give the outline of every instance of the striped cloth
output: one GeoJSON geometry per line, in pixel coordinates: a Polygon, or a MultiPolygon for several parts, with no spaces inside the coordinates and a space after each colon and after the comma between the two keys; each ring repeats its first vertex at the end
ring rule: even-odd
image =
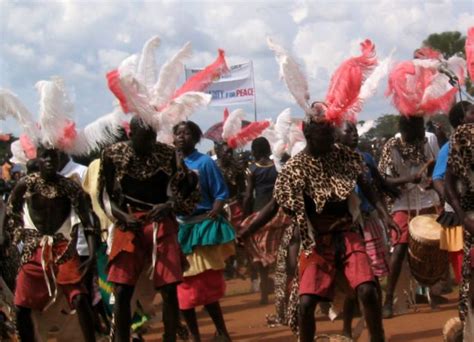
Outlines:
{"type": "Polygon", "coordinates": [[[388,254],[388,247],[383,232],[383,228],[375,212],[373,212],[363,215],[364,220],[363,233],[366,247],[366,251],[370,259],[370,262],[374,275],[378,277],[382,277],[388,275],[389,271],[388,254]]]}

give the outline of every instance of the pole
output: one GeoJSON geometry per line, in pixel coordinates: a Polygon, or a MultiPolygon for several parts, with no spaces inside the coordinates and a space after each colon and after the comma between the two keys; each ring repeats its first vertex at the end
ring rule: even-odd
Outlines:
{"type": "Polygon", "coordinates": [[[251,65],[252,80],[254,92],[254,101],[253,99],[254,107],[254,121],[257,121],[257,111],[256,94],[255,81],[254,76],[253,61],[250,61],[251,65]]]}

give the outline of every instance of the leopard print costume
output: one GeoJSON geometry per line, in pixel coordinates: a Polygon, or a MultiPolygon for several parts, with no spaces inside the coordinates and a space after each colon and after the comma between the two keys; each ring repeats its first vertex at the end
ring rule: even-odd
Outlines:
{"type": "MultiPolygon", "coordinates": [[[[474,124],[466,124],[458,127],[451,137],[450,146],[450,151],[448,161],[448,167],[450,171],[460,179],[464,188],[461,195],[461,206],[465,212],[474,211],[474,124]]],[[[459,312],[461,320],[464,321],[468,311],[471,273],[470,261],[470,253],[472,248],[474,248],[474,237],[466,230],[464,230],[464,241],[463,252],[464,256],[462,270],[462,274],[463,278],[460,290],[459,312]]]]}
{"type": "MultiPolygon", "coordinates": [[[[175,149],[168,145],[158,142],[153,145],[151,153],[143,157],[136,154],[130,144],[126,142],[119,142],[104,149],[101,156],[101,164],[99,174],[99,197],[105,187],[105,174],[104,169],[108,163],[114,166],[115,172],[115,184],[113,193],[109,195],[120,203],[122,200],[122,191],[120,183],[125,175],[129,176],[138,180],[145,180],[153,176],[160,171],[164,172],[171,177],[169,183],[170,197],[174,212],[184,215],[190,214],[194,209],[200,198],[199,188],[196,186],[190,189],[187,185],[190,172],[183,163],[177,164],[176,158],[175,149]]],[[[103,206],[103,202],[99,199],[99,203],[103,206]]]]}
{"type": "Polygon", "coordinates": [[[275,275],[277,322],[284,324],[288,324],[294,333],[298,331],[297,314],[299,298],[298,291],[298,271],[293,275],[286,274],[286,261],[289,243],[295,232],[299,231],[301,238],[301,244],[300,248],[303,253],[309,255],[316,244],[313,232],[309,231],[306,215],[304,200],[304,195],[313,199],[317,212],[321,212],[328,201],[339,201],[347,199],[354,190],[356,185],[357,179],[364,171],[363,160],[360,154],[343,145],[335,144],[331,152],[320,158],[315,158],[304,151],[299,153],[287,162],[278,176],[273,194],[277,202],[292,219],[292,225],[285,231],[277,258],[276,275],[275,275]],[[289,276],[292,280],[288,294],[287,292],[289,276]],[[286,306],[286,298],[289,298],[286,306]]]}
{"type": "Polygon", "coordinates": [[[424,147],[428,140],[425,137],[424,141],[413,144],[409,144],[396,137],[391,137],[386,143],[383,148],[381,157],[379,163],[379,169],[382,174],[386,174],[388,170],[395,178],[400,176],[392,160],[392,150],[395,149],[400,155],[402,159],[405,163],[411,163],[415,165],[419,165],[423,164],[427,162],[426,156],[424,152],[424,147]]]}
{"type": "MultiPolygon", "coordinates": [[[[44,197],[50,199],[61,197],[66,197],[70,200],[72,209],[76,210],[79,204],[79,200],[86,195],[79,184],[75,181],[59,175],[55,182],[49,182],[42,178],[39,173],[33,173],[24,177],[24,181],[26,185],[26,191],[24,196],[19,202],[14,203],[11,196],[7,206],[7,218],[8,216],[7,227],[9,233],[13,238],[13,244],[16,245],[22,241],[24,245],[21,255],[21,265],[27,263],[31,258],[39,245],[43,235],[40,231],[29,229],[23,229],[24,224],[23,219],[23,207],[26,200],[30,198],[35,194],[39,194],[44,197]]],[[[69,242],[68,248],[55,262],[59,264],[63,263],[72,258],[75,252],[75,245],[69,242]]],[[[70,242],[62,233],[57,233],[53,235],[54,244],[64,241],[70,242]]],[[[98,234],[93,227],[83,227],[86,232],[98,234]]],[[[74,231],[70,234],[74,237],[74,231]]]]}

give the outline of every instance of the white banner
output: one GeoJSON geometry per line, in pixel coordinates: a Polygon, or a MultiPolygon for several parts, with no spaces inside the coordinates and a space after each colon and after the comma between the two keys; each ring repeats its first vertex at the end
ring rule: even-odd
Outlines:
{"type": "MultiPolygon", "coordinates": [[[[230,66],[230,73],[213,82],[206,92],[212,95],[211,106],[225,106],[246,103],[254,103],[255,99],[255,88],[253,74],[253,65],[252,62],[230,66]]],[[[186,80],[195,74],[203,69],[191,69],[185,68],[185,74],[186,80]]]]}

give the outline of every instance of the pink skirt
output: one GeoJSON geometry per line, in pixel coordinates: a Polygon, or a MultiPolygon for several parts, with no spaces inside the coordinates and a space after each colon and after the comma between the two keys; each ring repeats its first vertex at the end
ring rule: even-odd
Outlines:
{"type": "Polygon", "coordinates": [[[184,277],[184,281],[177,286],[177,293],[180,310],[185,310],[192,309],[198,306],[210,304],[219,301],[224,296],[225,292],[226,286],[223,274],[223,270],[207,270],[197,275],[189,277],[184,277]]]}

